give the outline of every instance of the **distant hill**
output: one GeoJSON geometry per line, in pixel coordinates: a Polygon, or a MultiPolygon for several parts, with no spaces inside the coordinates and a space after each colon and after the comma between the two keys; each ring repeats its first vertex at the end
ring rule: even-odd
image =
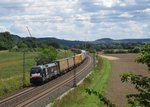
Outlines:
{"type": "Polygon", "coordinates": [[[143,43],[150,42],[150,39],[124,39],[120,40],[117,40],[123,43],[143,43]]]}
{"type": "Polygon", "coordinates": [[[92,42],[92,43],[99,44],[99,43],[102,44],[109,44],[115,42],[115,40],[108,38],[101,38],[103,39],[99,39],[92,42]]]}
{"type": "MultiPolygon", "coordinates": [[[[150,42],[150,38],[146,39],[122,39],[116,40],[109,38],[101,38],[103,39],[99,39],[94,41],[90,41],[87,43],[98,44],[105,44],[118,43],[122,43],[126,44],[127,43],[143,43],[150,42]]],[[[46,38],[42,37],[44,38],[37,38],[37,40],[41,42],[44,41],[52,41],[56,42],[61,45],[65,45],[71,47],[75,45],[80,45],[86,43],[83,41],[73,41],[69,40],[59,39],[51,37],[44,37],[46,38]]],[[[15,35],[11,34],[14,40],[19,41],[17,40],[25,39],[23,38],[22,38],[17,35],[15,35]]]]}
{"type": "Polygon", "coordinates": [[[108,38],[101,38],[103,39],[99,39],[91,42],[94,44],[105,44],[118,43],[126,43],[124,44],[129,43],[143,43],[150,42],[150,39],[124,39],[116,40],[108,38]]]}
{"type": "Polygon", "coordinates": [[[62,45],[65,45],[71,47],[75,45],[79,45],[83,43],[83,41],[72,41],[60,39],[54,38],[37,38],[37,40],[42,42],[43,41],[49,41],[47,40],[52,41],[53,41],[58,43],[62,45]]]}
{"type": "MultiPolygon", "coordinates": [[[[51,37],[47,37],[43,38],[37,38],[36,37],[37,41],[41,42],[46,41],[52,41],[56,42],[61,45],[66,46],[67,46],[71,47],[75,45],[79,45],[85,43],[82,41],[75,41],[67,40],[59,39],[51,37]]],[[[17,35],[11,34],[12,38],[16,41],[20,41],[19,40],[28,38],[30,37],[23,38],[17,35]]]]}
{"type": "Polygon", "coordinates": [[[17,35],[15,35],[11,34],[12,38],[16,41],[18,41],[22,39],[22,38],[17,35]]]}

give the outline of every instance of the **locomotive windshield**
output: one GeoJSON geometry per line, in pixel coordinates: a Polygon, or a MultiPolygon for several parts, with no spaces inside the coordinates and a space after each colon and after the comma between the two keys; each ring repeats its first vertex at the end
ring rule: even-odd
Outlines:
{"type": "Polygon", "coordinates": [[[41,68],[32,68],[31,70],[31,74],[37,73],[41,73],[42,69],[41,71],[41,68]]]}

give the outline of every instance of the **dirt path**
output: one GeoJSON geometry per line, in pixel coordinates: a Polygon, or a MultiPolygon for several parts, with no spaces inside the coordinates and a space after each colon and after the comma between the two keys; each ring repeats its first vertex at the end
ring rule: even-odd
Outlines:
{"type": "Polygon", "coordinates": [[[123,107],[125,106],[127,102],[126,95],[130,93],[135,93],[136,91],[133,86],[129,83],[122,83],[120,77],[121,74],[127,72],[132,72],[137,74],[146,75],[150,75],[150,73],[148,71],[146,66],[144,65],[135,63],[134,60],[137,56],[136,54],[110,54],[109,55],[105,55],[101,56],[104,57],[108,59],[112,62],[112,71],[108,85],[108,88],[106,94],[109,99],[114,103],[118,106],[116,107],[123,107]]]}
{"type": "Polygon", "coordinates": [[[119,58],[118,57],[108,56],[104,55],[100,55],[100,57],[107,58],[109,60],[119,60],[119,58]]]}

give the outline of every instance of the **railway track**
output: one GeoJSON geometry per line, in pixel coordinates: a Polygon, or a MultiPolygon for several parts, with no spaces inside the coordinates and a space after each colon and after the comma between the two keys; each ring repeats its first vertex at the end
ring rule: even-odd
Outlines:
{"type": "Polygon", "coordinates": [[[20,96],[24,94],[29,92],[35,88],[36,87],[32,87],[30,88],[25,90],[12,96],[6,98],[0,101],[0,105],[1,105],[11,100],[12,99],[17,98],[15,97],[20,96]]]}
{"type": "MultiPolygon", "coordinates": [[[[58,90],[62,87],[68,84],[72,84],[73,82],[74,76],[72,75],[73,73],[73,71],[71,71],[64,75],[48,83],[38,87],[29,89],[22,92],[9,97],[0,101],[0,107],[23,107],[28,106],[26,107],[33,106],[38,102],[38,104],[40,100],[45,98],[50,95],[52,95],[52,94],[57,92],[57,90],[58,90]]],[[[79,77],[86,72],[86,71],[91,69],[93,61],[91,57],[89,55],[87,59],[88,60],[85,60],[83,64],[80,65],[82,66],[77,67],[76,70],[76,75],[77,79],[79,77]]]]}

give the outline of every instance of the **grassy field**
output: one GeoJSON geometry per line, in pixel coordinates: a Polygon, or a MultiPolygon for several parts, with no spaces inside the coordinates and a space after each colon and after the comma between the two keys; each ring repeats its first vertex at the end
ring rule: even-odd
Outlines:
{"type": "MultiPolygon", "coordinates": [[[[19,52],[15,52],[1,51],[0,54],[0,96],[4,96],[14,91],[19,89],[20,87],[21,89],[22,83],[22,76],[23,66],[22,68],[23,64],[23,53],[19,52]]],[[[30,85],[29,80],[29,72],[32,66],[36,65],[36,63],[34,59],[38,54],[37,52],[27,52],[25,56],[25,64],[26,80],[26,84],[27,86],[30,85]]],[[[74,54],[70,51],[65,52],[67,53],[66,55],[64,50],[60,50],[58,51],[58,55],[57,59],[63,58],[66,57],[73,55],[74,54]]]]}
{"type": "Polygon", "coordinates": [[[99,101],[99,100],[96,96],[92,95],[91,96],[86,93],[85,90],[87,88],[93,89],[103,94],[105,94],[105,91],[107,87],[107,84],[109,77],[111,69],[111,64],[108,60],[104,59],[100,60],[99,61],[96,68],[95,68],[90,76],[84,80],[84,82],[68,94],[65,96],[60,100],[58,100],[54,101],[54,103],[53,107],[63,107],[61,106],[66,107],[100,107],[104,104],[103,103],[99,101]]]}
{"type": "MultiPolygon", "coordinates": [[[[19,89],[22,85],[22,75],[23,67],[22,69],[23,61],[23,53],[19,52],[0,52],[0,96],[1,96],[5,95],[15,90],[19,89]]],[[[26,59],[25,62],[26,81],[26,85],[29,85],[29,72],[31,67],[36,64],[34,60],[34,59],[37,54],[36,52],[28,52],[27,54],[26,52],[25,59],[26,59]]]]}

